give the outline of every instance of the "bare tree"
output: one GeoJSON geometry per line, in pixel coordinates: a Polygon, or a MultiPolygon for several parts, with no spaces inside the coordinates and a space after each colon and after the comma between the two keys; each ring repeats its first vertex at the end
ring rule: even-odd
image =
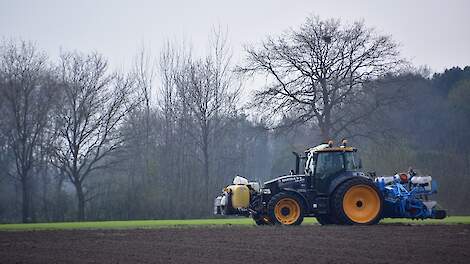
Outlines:
{"type": "Polygon", "coordinates": [[[238,69],[242,72],[252,74],[264,74],[267,78],[267,86],[256,93],[254,102],[256,106],[263,110],[275,120],[279,120],[287,115],[291,121],[289,125],[313,121],[320,131],[321,137],[326,140],[345,132],[350,126],[359,123],[384,104],[376,97],[372,103],[369,94],[370,90],[363,84],[397,71],[404,62],[400,57],[397,45],[389,36],[377,34],[374,29],[367,28],[362,21],[348,25],[344,25],[338,20],[322,20],[317,17],[311,17],[297,30],[292,29],[278,37],[270,37],[259,47],[246,47],[247,59],[246,64],[238,69]]]}
{"type": "Polygon", "coordinates": [[[167,42],[161,52],[159,60],[158,70],[159,74],[160,82],[158,97],[158,105],[159,109],[162,113],[164,121],[164,137],[163,141],[167,144],[172,141],[171,136],[174,126],[176,109],[181,105],[178,102],[177,97],[176,82],[178,78],[178,73],[182,71],[182,65],[186,64],[190,59],[190,55],[184,55],[182,51],[178,51],[175,46],[167,42]]]}
{"type": "Polygon", "coordinates": [[[211,172],[211,148],[223,123],[223,119],[229,117],[230,113],[234,111],[234,105],[238,97],[238,88],[234,85],[235,81],[231,67],[231,55],[227,40],[227,36],[218,30],[211,35],[209,55],[202,59],[190,60],[181,68],[179,73],[176,77],[176,84],[181,101],[190,112],[193,118],[191,120],[193,123],[187,126],[189,135],[193,138],[200,150],[202,155],[202,159],[204,183],[203,185],[205,189],[204,198],[208,200],[210,186],[211,172]]]}
{"type": "Polygon", "coordinates": [[[120,148],[124,139],[122,133],[118,130],[128,112],[135,108],[138,102],[132,99],[134,83],[133,78],[108,73],[106,60],[101,56],[95,53],[87,55],[76,53],[62,54],[59,72],[60,80],[64,94],[62,102],[57,111],[58,139],[56,144],[54,164],[64,172],[75,187],[78,201],[78,220],[85,220],[85,202],[93,196],[87,192],[85,182],[89,176],[99,169],[107,168],[110,164],[106,158],[120,148]]]}
{"type": "MultiPolygon", "coordinates": [[[[150,171],[149,164],[150,155],[149,151],[150,143],[150,119],[151,103],[153,84],[155,76],[156,70],[156,66],[154,62],[151,57],[151,53],[142,46],[135,59],[134,74],[141,97],[144,103],[145,111],[145,151],[144,155],[146,168],[145,169],[146,174],[150,171]]],[[[145,175],[147,179],[148,175],[145,175]]]]}
{"type": "Polygon", "coordinates": [[[46,56],[38,51],[35,46],[23,41],[18,43],[10,42],[3,43],[0,50],[0,93],[2,97],[1,107],[4,116],[0,127],[8,142],[8,146],[14,154],[15,162],[15,171],[8,173],[20,182],[22,190],[22,222],[29,222],[33,216],[31,215],[32,201],[31,191],[32,179],[31,171],[36,161],[35,152],[38,147],[40,139],[47,125],[49,114],[56,96],[56,86],[48,68],[46,56]]]}

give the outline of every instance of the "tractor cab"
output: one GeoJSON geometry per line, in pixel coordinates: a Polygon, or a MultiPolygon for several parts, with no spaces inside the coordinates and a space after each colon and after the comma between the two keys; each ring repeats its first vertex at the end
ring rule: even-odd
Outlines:
{"type": "Polygon", "coordinates": [[[357,149],[352,147],[346,146],[347,141],[343,140],[342,145],[338,147],[333,147],[331,141],[327,144],[322,144],[318,146],[308,149],[306,153],[305,175],[313,177],[312,184],[312,188],[316,189],[318,193],[327,193],[328,189],[331,185],[332,181],[336,179],[341,175],[350,176],[361,174],[359,170],[362,168],[360,159],[358,156],[357,149]]]}

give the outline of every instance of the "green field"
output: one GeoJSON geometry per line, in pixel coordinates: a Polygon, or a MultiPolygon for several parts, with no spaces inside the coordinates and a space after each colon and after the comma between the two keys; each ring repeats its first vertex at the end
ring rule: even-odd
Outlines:
{"type": "MultiPolygon", "coordinates": [[[[223,219],[202,219],[180,220],[145,220],[123,221],[107,221],[85,222],[70,222],[48,223],[14,224],[0,224],[0,231],[9,231],[13,230],[17,231],[26,230],[54,230],[77,229],[125,229],[148,228],[186,227],[201,226],[227,226],[231,225],[238,226],[254,226],[254,222],[248,218],[227,218],[223,219]]],[[[416,221],[404,219],[386,219],[381,221],[381,223],[388,224],[398,223],[411,224],[470,224],[470,216],[454,216],[441,220],[432,220],[416,221]]],[[[316,224],[315,218],[305,218],[303,225],[307,225],[316,224]]]]}

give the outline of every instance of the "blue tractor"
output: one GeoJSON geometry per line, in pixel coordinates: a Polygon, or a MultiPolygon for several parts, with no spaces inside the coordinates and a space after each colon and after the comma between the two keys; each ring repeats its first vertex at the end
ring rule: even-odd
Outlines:
{"type": "Polygon", "coordinates": [[[429,196],[437,192],[436,183],[430,176],[418,176],[412,171],[391,176],[376,177],[373,173],[362,173],[362,166],[356,149],[347,145],[345,139],[340,146],[335,147],[332,142],[316,146],[305,151],[305,155],[296,154],[296,169],[291,171],[289,175],[282,176],[266,182],[261,186],[256,182],[251,182],[240,176],[235,177],[233,184],[224,188],[222,194],[215,199],[215,213],[225,215],[241,215],[253,218],[257,225],[298,225],[302,223],[304,216],[314,216],[321,225],[335,224],[355,224],[364,225],[375,224],[384,218],[399,218],[422,219],[430,218],[441,219],[446,218],[446,211],[437,208],[437,202],[429,200],[429,196]],[[300,173],[300,166],[304,166],[304,172],[300,173]]]}

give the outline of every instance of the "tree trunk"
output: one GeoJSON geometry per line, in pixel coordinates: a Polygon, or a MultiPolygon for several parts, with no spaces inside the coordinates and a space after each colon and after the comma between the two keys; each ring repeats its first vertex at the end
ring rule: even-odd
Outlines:
{"type": "Polygon", "coordinates": [[[206,201],[210,200],[209,199],[210,180],[209,173],[209,159],[208,146],[205,144],[203,147],[204,169],[203,174],[204,172],[204,189],[205,191],[204,196],[206,201]]]}
{"type": "Polygon", "coordinates": [[[320,129],[321,136],[322,140],[326,143],[327,142],[331,139],[328,127],[326,126],[321,126],[320,129]]]}
{"type": "Polygon", "coordinates": [[[327,141],[332,140],[331,135],[331,127],[329,117],[325,116],[325,117],[320,124],[320,121],[318,125],[319,126],[321,137],[324,142],[329,142],[327,141]]]}
{"type": "Polygon", "coordinates": [[[330,131],[331,133],[331,111],[330,98],[326,81],[327,80],[323,79],[320,82],[322,87],[323,103],[323,112],[322,116],[318,117],[320,130],[322,139],[326,142],[327,142],[332,139],[331,138],[330,131]]]}
{"type": "Polygon", "coordinates": [[[203,157],[203,167],[204,187],[203,185],[204,191],[204,200],[206,204],[210,204],[209,201],[210,178],[209,171],[209,164],[210,160],[209,153],[209,140],[208,129],[206,128],[204,129],[203,130],[203,143],[202,147],[203,157]]]}
{"type": "Polygon", "coordinates": [[[23,223],[27,223],[30,222],[30,209],[29,186],[29,182],[27,177],[25,176],[21,176],[22,194],[22,219],[23,223]]]}
{"type": "Polygon", "coordinates": [[[77,220],[80,221],[84,221],[85,219],[85,197],[81,183],[76,183],[75,185],[78,202],[77,206],[78,204],[77,210],[78,208],[77,215],[77,220]]]}
{"type": "Polygon", "coordinates": [[[64,219],[64,212],[63,199],[61,194],[62,192],[62,187],[64,179],[64,177],[60,176],[55,187],[55,191],[54,195],[55,197],[55,201],[54,203],[55,205],[53,209],[53,218],[51,218],[55,221],[63,221],[64,219]]]}

